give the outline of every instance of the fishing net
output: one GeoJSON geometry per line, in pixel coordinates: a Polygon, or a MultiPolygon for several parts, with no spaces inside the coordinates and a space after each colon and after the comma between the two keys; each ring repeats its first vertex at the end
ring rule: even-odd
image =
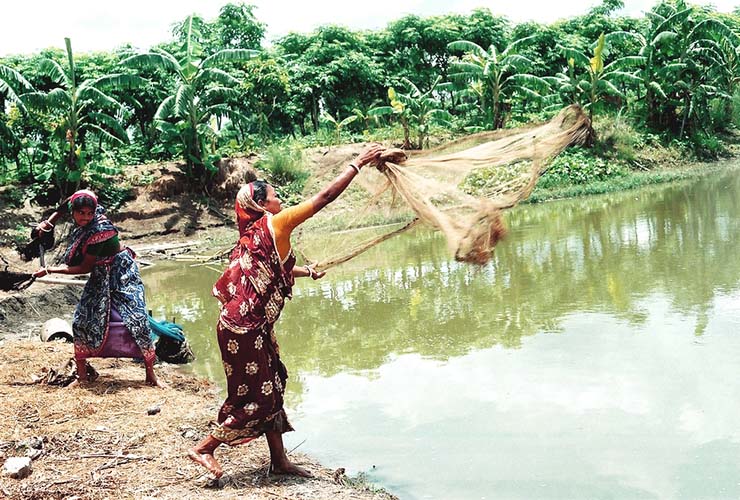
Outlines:
{"type": "MultiPolygon", "coordinates": [[[[297,236],[298,246],[306,248],[304,256],[320,270],[325,270],[347,261],[374,246],[417,225],[424,225],[441,232],[456,260],[481,265],[489,261],[495,246],[506,233],[501,213],[528,197],[551,160],[569,145],[585,143],[590,133],[590,122],[580,107],[570,106],[562,110],[548,122],[508,130],[480,133],[431,150],[410,154],[398,149],[387,150],[381,157],[376,169],[365,167],[343,198],[349,201],[345,204],[335,202],[302,226],[297,236]],[[377,228],[380,221],[393,221],[397,226],[377,228]],[[373,232],[373,236],[363,239],[358,236],[365,232],[373,232]],[[363,204],[361,211],[351,208],[363,204]]],[[[335,171],[346,166],[346,158],[334,165],[335,171]]]]}

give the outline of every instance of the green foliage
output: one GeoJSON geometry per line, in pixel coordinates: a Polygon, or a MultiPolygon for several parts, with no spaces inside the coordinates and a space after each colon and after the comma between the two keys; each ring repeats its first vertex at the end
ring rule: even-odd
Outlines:
{"type": "Polygon", "coordinates": [[[639,148],[645,146],[645,139],[631,124],[625,117],[621,115],[611,116],[605,115],[598,123],[596,127],[596,140],[593,146],[595,155],[610,159],[616,159],[625,162],[635,161],[639,148]]]}
{"type": "Polygon", "coordinates": [[[259,169],[267,173],[269,182],[273,185],[280,198],[289,206],[301,201],[301,194],[310,173],[302,168],[302,155],[301,150],[278,144],[272,144],[264,153],[255,166],[259,169]]]}
{"type": "Polygon", "coordinates": [[[691,136],[690,141],[694,155],[697,159],[707,161],[716,160],[727,154],[727,150],[722,141],[718,138],[716,134],[709,134],[700,131],[691,136]]]}
{"type": "MultiPolygon", "coordinates": [[[[99,190],[119,184],[120,175],[98,169],[183,157],[186,172],[195,186],[206,186],[218,157],[264,149],[266,144],[290,140],[303,147],[364,140],[394,141],[403,134],[406,147],[426,147],[435,137],[520,125],[549,118],[552,109],[574,101],[583,104],[596,118],[592,155],[637,166],[645,164],[644,150],[682,151],[685,157],[715,158],[725,153],[718,132],[740,126],[740,40],[740,17],[686,4],[684,0],[661,0],[642,19],[617,16],[621,0],[604,0],[582,14],[547,25],[528,23],[514,25],[482,8],[467,15],[403,16],[377,31],[358,31],[328,25],[306,34],[290,33],[259,53],[245,49],[260,49],[266,26],[255,17],[255,6],[240,3],[226,4],[214,20],[191,16],[174,26],[174,40],[137,56],[129,46],[110,52],[74,55],[71,49],[47,49],[33,55],[4,57],[0,62],[0,179],[17,185],[24,198],[49,200],[80,185],[91,184],[99,190]]],[[[552,176],[592,186],[605,170],[591,158],[581,159],[585,167],[552,176]]],[[[495,182],[483,172],[470,182],[495,182]]],[[[112,204],[126,195],[111,193],[112,204]]],[[[621,180],[619,168],[608,175],[621,180]]]]}
{"type": "Polygon", "coordinates": [[[609,193],[634,189],[645,186],[694,178],[716,171],[716,169],[698,169],[670,170],[662,170],[638,172],[627,171],[625,174],[603,180],[597,180],[583,184],[565,184],[547,187],[540,182],[532,194],[525,202],[530,203],[536,203],[551,200],[609,193]]]}
{"type": "Polygon", "coordinates": [[[67,60],[65,66],[53,59],[45,58],[40,61],[40,71],[56,84],[51,90],[27,92],[20,96],[25,105],[36,113],[45,114],[51,119],[50,131],[60,147],[56,151],[61,157],[56,157],[59,161],[59,167],[48,170],[52,174],[50,180],[54,182],[64,195],[78,189],[87,164],[86,143],[91,142],[100,144],[110,142],[122,144],[128,142],[128,137],[120,122],[121,104],[98,87],[100,80],[87,79],[80,81],[77,76],[70,38],[65,38],[67,60]]]}
{"type": "Polygon", "coordinates": [[[359,118],[356,114],[347,117],[341,120],[335,119],[332,115],[325,111],[322,115],[322,119],[330,124],[334,128],[335,138],[335,143],[340,143],[342,129],[353,122],[359,118]]]}
{"type": "Polygon", "coordinates": [[[194,182],[204,185],[217,170],[215,163],[218,158],[215,154],[219,119],[226,118],[234,121],[247,120],[230,102],[239,95],[235,88],[240,84],[239,80],[217,66],[225,64],[245,62],[257,55],[256,51],[244,49],[222,49],[205,58],[201,42],[203,35],[199,29],[203,22],[194,16],[189,16],[183,26],[183,44],[171,52],[163,49],[128,57],[121,64],[140,69],[156,68],[169,73],[174,77],[175,88],[160,103],[154,118],[164,139],[164,148],[170,153],[181,153],[186,163],[185,172],[194,182]]]}
{"type": "Polygon", "coordinates": [[[453,83],[468,85],[464,95],[472,97],[477,101],[485,117],[484,125],[496,129],[504,127],[508,110],[512,108],[512,101],[517,97],[530,101],[538,102],[542,101],[542,92],[549,90],[549,83],[544,79],[528,72],[535,62],[518,52],[520,47],[527,44],[533,37],[525,37],[512,42],[501,52],[492,44],[487,51],[473,41],[459,40],[448,44],[449,51],[461,51],[465,54],[451,65],[452,71],[450,77],[453,83]]]}
{"type": "Polygon", "coordinates": [[[576,49],[559,45],[557,46],[563,54],[567,63],[567,72],[560,73],[550,80],[554,84],[562,103],[573,104],[580,104],[589,110],[589,117],[593,124],[594,109],[605,96],[611,96],[613,102],[622,104],[626,98],[625,92],[627,86],[636,84],[641,80],[630,71],[630,67],[643,63],[644,59],[640,57],[630,56],[622,57],[608,64],[604,61],[608,52],[606,35],[601,32],[593,49],[593,56],[589,57],[576,49]]]}
{"type": "Polygon", "coordinates": [[[585,184],[625,175],[628,170],[619,163],[595,156],[592,151],[582,148],[572,148],[563,152],[550,163],[545,174],[541,177],[538,183],[539,187],[545,189],[559,186],[585,184]]]}
{"type": "Polygon", "coordinates": [[[388,98],[391,105],[374,108],[368,111],[368,116],[375,117],[389,115],[398,117],[404,132],[404,142],[402,147],[407,149],[414,146],[410,140],[411,132],[415,131],[418,138],[416,145],[417,149],[423,149],[426,143],[428,147],[428,137],[431,124],[442,124],[449,127],[452,116],[445,110],[441,109],[440,104],[435,97],[435,90],[441,79],[439,76],[428,91],[423,92],[409,80],[402,79],[402,83],[409,89],[407,93],[398,92],[392,87],[388,89],[388,98]]]}
{"type": "Polygon", "coordinates": [[[18,208],[22,206],[23,202],[26,198],[23,190],[15,186],[8,186],[0,192],[0,200],[5,206],[18,208]]]}

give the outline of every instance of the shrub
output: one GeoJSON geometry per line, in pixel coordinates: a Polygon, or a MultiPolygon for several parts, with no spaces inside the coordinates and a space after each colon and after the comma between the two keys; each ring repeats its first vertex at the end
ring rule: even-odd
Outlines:
{"type": "Polygon", "coordinates": [[[596,181],[601,181],[626,175],[627,170],[621,163],[603,158],[594,156],[594,151],[581,148],[573,148],[565,151],[553,160],[546,172],[538,182],[538,187],[547,189],[552,187],[577,184],[585,184],[596,181]]]}
{"type": "Polygon", "coordinates": [[[723,143],[718,137],[713,134],[708,134],[704,132],[698,132],[690,138],[690,143],[694,154],[697,159],[705,161],[715,160],[727,153],[727,151],[723,143]]]}
{"type": "Polygon", "coordinates": [[[302,154],[300,150],[277,144],[273,144],[263,153],[262,157],[255,166],[268,174],[269,181],[275,188],[280,198],[288,205],[294,204],[300,200],[300,196],[306,181],[310,173],[302,168],[302,154]]]}
{"type": "Polygon", "coordinates": [[[593,147],[599,156],[615,158],[625,161],[632,161],[636,158],[638,149],[644,145],[644,139],[622,115],[615,116],[604,116],[595,124],[596,140],[593,147]]]}

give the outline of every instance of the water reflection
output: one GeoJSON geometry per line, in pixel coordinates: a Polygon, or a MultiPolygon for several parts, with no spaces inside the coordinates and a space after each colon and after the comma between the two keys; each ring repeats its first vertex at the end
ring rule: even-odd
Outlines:
{"type": "MultiPolygon", "coordinates": [[[[475,268],[452,261],[440,236],[423,230],[389,241],[334,271],[322,282],[300,281],[277,329],[290,376],[288,401],[300,430],[291,439],[310,439],[305,448],[331,464],[372,471],[372,477],[404,498],[697,497],[702,473],[717,470],[716,493],[740,496],[736,466],[713,467],[718,463],[736,463],[740,433],[734,417],[740,409],[740,389],[733,371],[740,344],[736,334],[740,309],[740,256],[733,241],[740,227],[737,215],[740,180],[733,171],[702,180],[608,196],[518,208],[507,215],[511,233],[488,266],[475,268]]],[[[207,267],[160,266],[145,274],[150,303],[158,314],[184,322],[199,356],[195,369],[217,380],[224,380],[213,331],[219,308],[209,291],[218,274],[207,267]]]]}

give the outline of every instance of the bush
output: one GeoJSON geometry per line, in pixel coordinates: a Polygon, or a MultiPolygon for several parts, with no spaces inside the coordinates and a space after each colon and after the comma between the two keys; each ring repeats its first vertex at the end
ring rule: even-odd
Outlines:
{"type": "Polygon", "coordinates": [[[255,166],[268,174],[270,183],[274,186],[280,198],[288,205],[296,204],[301,198],[301,193],[310,174],[302,168],[302,154],[300,150],[278,144],[274,144],[267,149],[255,166]]]}
{"type": "Polygon", "coordinates": [[[699,132],[690,137],[690,143],[694,154],[697,159],[703,161],[716,160],[721,156],[726,155],[727,151],[722,141],[715,135],[699,132]]]}
{"type": "Polygon", "coordinates": [[[594,151],[582,148],[573,148],[565,151],[554,159],[545,173],[538,182],[538,187],[546,189],[559,186],[585,184],[597,181],[601,181],[626,175],[628,171],[621,163],[596,156],[594,151]]]}
{"type": "Polygon", "coordinates": [[[637,155],[637,151],[644,146],[645,140],[632,126],[623,116],[620,115],[616,116],[604,116],[599,119],[595,126],[596,136],[596,140],[594,144],[594,148],[598,155],[610,158],[614,158],[629,162],[634,161],[637,155]]]}

